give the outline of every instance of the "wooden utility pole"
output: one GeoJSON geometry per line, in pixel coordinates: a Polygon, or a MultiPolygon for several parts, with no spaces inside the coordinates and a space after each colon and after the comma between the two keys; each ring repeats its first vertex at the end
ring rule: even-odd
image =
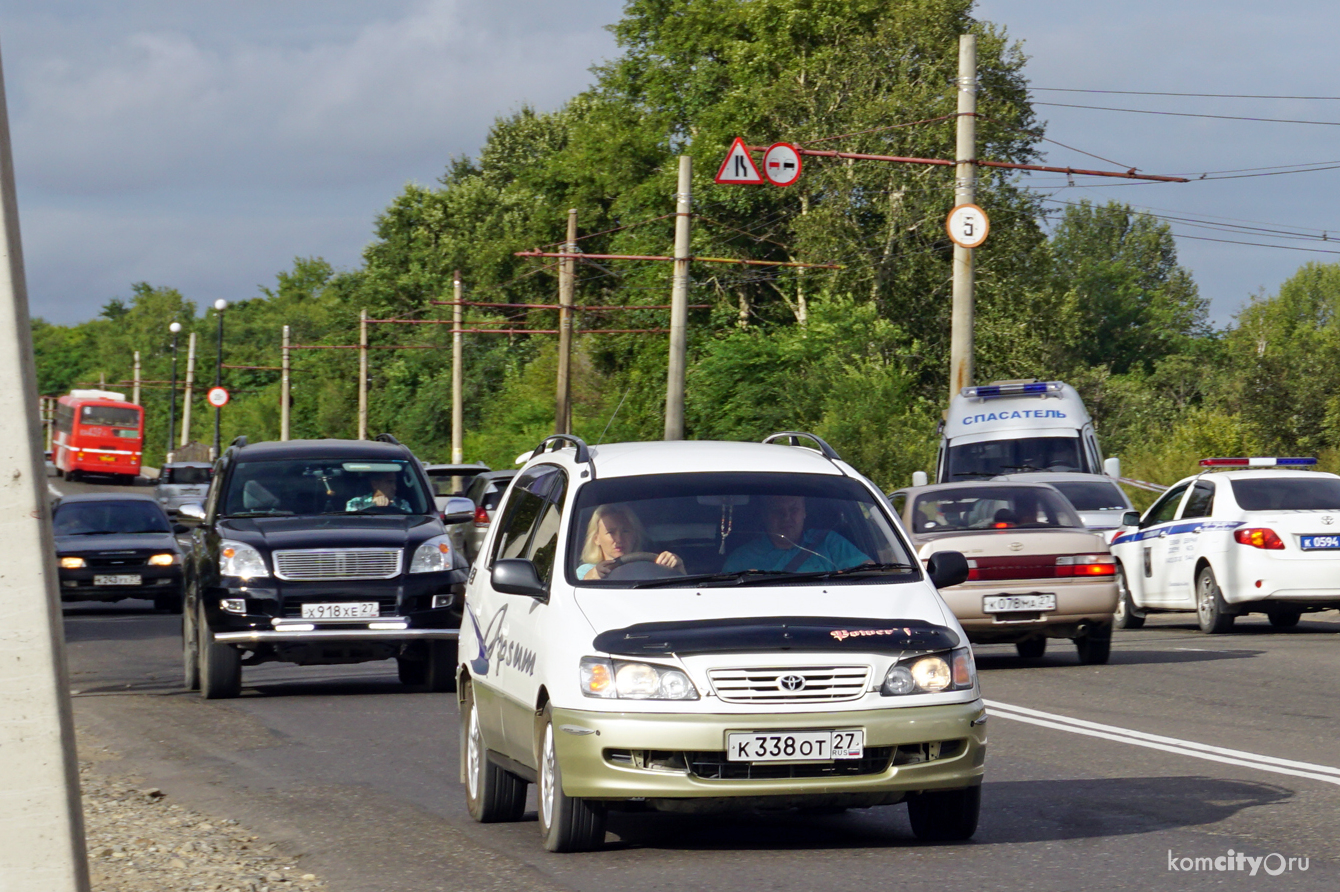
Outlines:
{"type": "Polygon", "coordinates": [[[368,409],[367,405],[368,393],[367,387],[368,379],[368,339],[367,310],[363,308],[360,313],[358,403],[357,440],[367,440],[367,431],[368,409]]]}
{"type": "Polygon", "coordinates": [[[454,298],[452,336],[452,409],[451,462],[455,464],[463,463],[463,328],[462,282],[460,271],[456,269],[453,280],[453,292],[454,298]]]}
{"type": "Polygon", "coordinates": [[[11,427],[0,446],[0,535],[5,579],[0,591],[0,611],[6,619],[0,626],[0,823],[0,888],[49,892],[88,892],[89,882],[68,675],[64,657],[61,606],[45,474],[39,450],[41,434],[33,400],[37,389],[7,111],[0,79],[0,276],[0,377],[7,385],[0,389],[0,409],[11,427]]]}
{"type": "Polygon", "coordinates": [[[280,437],[281,441],[287,441],[290,437],[290,326],[284,325],[282,329],[281,362],[281,426],[280,437]]]}
{"type": "MultiPolygon", "coordinates": [[[[950,399],[974,381],[974,282],[973,249],[956,245],[953,250],[952,277],[950,399]]],[[[975,36],[971,34],[960,35],[956,147],[955,188],[955,206],[975,203],[976,156],[975,137],[977,78],[975,36]]]]}
{"type": "Polygon", "coordinates": [[[141,360],[139,351],[133,351],[132,397],[131,402],[137,405],[141,405],[141,360]]]}
{"type": "Polygon", "coordinates": [[[186,446],[190,440],[191,420],[196,348],[196,332],[190,332],[188,339],[188,352],[184,390],[184,395],[181,432],[179,446],[186,446]]]}
{"type": "MultiPolygon", "coordinates": [[[[555,434],[571,434],[570,374],[572,343],[573,311],[575,280],[575,258],[568,256],[560,260],[559,277],[559,337],[557,374],[555,434]]],[[[568,210],[567,236],[564,252],[571,255],[577,251],[577,208],[568,210]]]]}
{"type": "Polygon", "coordinates": [[[678,186],[676,197],[676,214],[673,277],[670,317],[669,349],[664,440],[679,440],[684,438],[684,399],[685,393],[688,289],[689,285],[692,161],[690,156],[684,155],[679,157],[678,186]]]}

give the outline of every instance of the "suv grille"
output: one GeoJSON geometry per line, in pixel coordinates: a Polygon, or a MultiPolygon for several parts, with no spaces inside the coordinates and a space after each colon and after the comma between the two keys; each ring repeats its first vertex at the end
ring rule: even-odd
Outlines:
{"type": "Polygon", "coordinates": [[[864,695],[868,686],[871,670],[870,666],[809,666],[797,669],[781,667],[709,670],[708,677],[718,697],[724,702],[739,703],[789,703],[830,702],[856,699],[864,695]]]}
{"type": "Polygon", "coordinates": [[[398,549],[357,548],[353,549],[316,549],[277,551],[273,553],[276,576],[283,580],[294,581],[347,580],[358,579],[388,579],[399,575],[402,552],[398,549]]]}

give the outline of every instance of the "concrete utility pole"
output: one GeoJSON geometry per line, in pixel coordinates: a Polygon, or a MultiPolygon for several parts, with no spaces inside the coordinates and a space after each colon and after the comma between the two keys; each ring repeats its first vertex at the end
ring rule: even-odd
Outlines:
{"type": "MultiPolygon", "coordinates": [[[[575,259],[570,256],[560,260],[559,279],[559,336],[557,378],[555,434],[571,434],[570,373],[571,361],[574,293],[575,287],[575,259]]],[[[577,251],[577,208],[568,210],[567,237],[563,253],[571,255],[577,251]]]]}
{"type": "Polygon", "coordinates": [[[0,440],[0,542],[3,549],[4,585],[0,587],[0,684],[0,874],[0,888],[49,892],[87,892],[89,885],[73,723],[66,666],[54,547],[41,451],[40,421],[35,414],[37,388],[19,226],[7,110],[0,76],[0,251],[0,379],[9,383],[0,390],[0,413],[22,425],[20,433],[0,440]]]}
{"type": "Polygon", "coordinates": [[[367,389],[368,373],[368,341],[367,310],[363,308],[360,313],[359,346],[358,412],[357,431],[357,439],[362,440],[367,439],[367,405],[368,393],[367,389]]]}
{"type": "Polygon", "coordinates": [[[179,445],[186,446],[190,439],[192,402],[196,349],[196,332],[190,332],[188,338],[188,352],[185,381],[181,431],[179,445]]]}
{"type": "Polygon", "coordinates": [[[689,282],[692,160],[690,156],[679,157],[678,186],[676,197],[676,216],[672,296],[671,300],[667,388],[664,440],[679,440],[684,438],[684,405],[686,366],[687,306],[689,282]]]}
{"type": "MultiPolygon", "coordinates": [[[[224,313],[227,307],[227,301],[223,299],[217,299],[214,304],[217,318],[217,340],[215,388],[222,387],[222,370],[224,323],[224,313]]],[[[214,409],[214,433],[211,460],[216,460],[222,455],[221,444],[221,407],[216,405],[214,409]]]]}
{"type": "Polygon", "coordinates": [[[282,329],[281,364],[281,425],[280,438],[282,442],[290,439],[290,328],[287,324],[282,329]]]}
{"type": "Polygon", "coordinates": [[[170,402],[165,460],[169,462],[173,461],[176,416],[178,353],[178,338],[182,327],[179,322],[173,321],[168,328],[172,335],[172,358],[170,388],[170,402]]]}
{"type": "Polygon", "coordinates": [[[137,405],[141,405],[141,360],[139,351],[133,351],[132,395],[131,402],[137,405]]]}
{"type": "MultiPolygon", "coordinates": [[[[974,381],[974,282],[973,249],[955,245],[953,252],[950,391],[950,399],[974,381]]],[[[976,44],[974,34],[960,35],[957,118],[955,183],[955,206],[974,203],[976,170],[975,126],[977,81],[976,72],[976,44]]]]}
{"type": "Polygon", "coordinates": [[[460,270],[455,270],[453,284],[452,366],[452,410],[451,463],[456,464],[463,463],[463,321],[462,284],[460,270]]]}

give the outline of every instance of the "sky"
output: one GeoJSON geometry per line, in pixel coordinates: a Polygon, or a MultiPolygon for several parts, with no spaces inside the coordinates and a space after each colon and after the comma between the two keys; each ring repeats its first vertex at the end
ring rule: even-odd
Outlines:
{"type": "MultiPolygon", "coordinates": [[[[434,184],[452,156],[477,153],[493,120],[526,104],[551,110],[592,83],[591,67],[617,51],[606,27],[620,15],[622,0],[191,0],[0,0],[0,44],[10,116],[30,304],[33,315],[61,324],[83,321],[138,282],[176,288],[199,305],[254,296],[298,257],[321,256],[342,270],[357,267],[378,215],[407,183],[434,184]]],[[[1330,62],[1340,5],[1310,0],[1270,4],[1240,0],[1129,0],[1119,7],[1065,0],[979,0],[977,14],[1022,43],[1035,102],[1179,113],[1139,114],[1038,104],[1050,142],[1043,163],[1208,177],[1185,184],[1135,185],[1122,181],[1040,174],[1027,178],[1058,211],[1068,202],[1120,200],[1170,219],[1182,264],[1191,270],[1217,324],[1227,324],[1253,293],[1273,293],[1302,263],[1340,261],[1340,218],[1330,204],[1340,182],[1340,169],[1243,177],[1215,172],[1340,162],[1340,100],[1130,95],[1110,92],[1340,97],[1340,70],[1330,62]],[[1271,123],[1264,118],[1322,123],[1271,123]]]]}

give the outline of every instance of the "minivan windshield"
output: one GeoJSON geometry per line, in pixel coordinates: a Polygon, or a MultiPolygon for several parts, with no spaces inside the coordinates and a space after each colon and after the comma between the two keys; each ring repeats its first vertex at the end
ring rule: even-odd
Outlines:
{"type": "Polygon", "coordinates": [[[961,482],[976,478],[985,479],[1001,475],[1034,471],[1079,472],[1096,473],[1096,469],[1086,466],[1078,437],[1055,436],[994,440],[963,444],[950,444],[947,451],[946,482],[961,482]]]}
{"type": "Polygon", "coordinates": [[[291,459],[285,460],[239,462],[229,479],[221,507],[222,515],[232,517],[283,515],[372,514],[423,515],[433,513],[433,504],[409,461],[378,459],[291,459]]]}
{"type": "Polygon", "coordinates": [[[824,578],[825,583],[890,577],[920,578],[919,565],[872,494],[856,480],[836,475],[706,472],[638,476],[593,481],[580,489],[573,516],[568,578],[580,585],[616,585],[626,587],[661,587],[679,585],[735,585],[824,578]]]}

